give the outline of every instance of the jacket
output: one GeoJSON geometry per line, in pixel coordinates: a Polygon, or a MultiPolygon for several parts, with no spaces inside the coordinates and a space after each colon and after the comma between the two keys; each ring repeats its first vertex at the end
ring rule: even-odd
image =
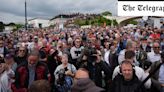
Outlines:
{"type": "MultiPolygon", "coordinates": [[[[19,92],[18,90],[20,90],[20,89],[24,91],[19,91],[22,92],[26,92],[25,88],[26,89],[27,89],[29,85],[29,71],[28,66],[25,62],[25,64],[21,64],[21,65],[17,67],[15,74],[15,82],[11,85],[12,87],[13,92],[19,92]]],[[[35,72],[34,80],[39,80],[43,79],[50,80],[49,72],[48,68],[45,63],[39,62],[38,62],[36,66],[34,67],[36,67],[35,72]]]]}
{"type": "Polygon", "coordinates": [[[124,80],[124,77],[122,75],[118,74],[114,79],[112,83],[111,92],[144,92],[147,90],[143,87],[145,86],[139,87],[141,83],[141,82],[137,77],[136,75],[133,75],[133,78],[129,81],[124,80]]]}
{"type": "Polygon", "coordinates": [[[77,80],[73,85],[71,89],[71,92],[105,92],[104,89],[101,88],[96,86],[93,81],[88,78],[85,78],[81,79],[77,79],[77,80]]]}

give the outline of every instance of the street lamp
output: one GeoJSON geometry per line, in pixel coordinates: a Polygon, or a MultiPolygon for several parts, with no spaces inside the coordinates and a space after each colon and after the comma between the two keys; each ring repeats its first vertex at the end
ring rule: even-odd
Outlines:
{"type": "Polygon", "coordinates": [[[26,0],[25,1],[25,29],[27,32],[27,7],[26,0]]]}

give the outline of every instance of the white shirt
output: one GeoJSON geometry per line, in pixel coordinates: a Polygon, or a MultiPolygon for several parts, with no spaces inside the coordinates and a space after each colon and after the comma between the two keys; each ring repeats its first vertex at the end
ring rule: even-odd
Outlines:
{"type": "Polygon", "coordinates": [[[104,56],[104,60],[108,65],[109,63],[109,57],[110,51],[109,50],[105,52],[104,56]]]}
{"type": "MultiPolygon", "coordinates": [[[[64,68],[63,64],[61,64],[58,66],[57,67],[55,71],[54,74],[56,81],[58,78],[59,72],[61,69],[65,69],[64,68]]],[[[76,68],[73,64],[69,64],[68,62],[67,69],[69,70],[75,74],[76,70],[76,68]]]]}
{"type": "Polygon", "coordinates": [[[155,54],[154,51],[152,51],[147,54],[148,58],[149,61],[153,63],[157,61],[161,60],[161,58],[160,54],[155,54]]]}
{"type": "Polygon", "coordinates": [[[125,50],[121,50],[118,57],[118,63],[121,64],[121,62],[125,60],[125,51],[127,50],[123,49],[125,50]]]}
{"type": "Polygon", "coordinates": [[[164,73],[164,64],[162,64],[159,70],[159,78],[158,79],[161,84],[164,84],[164,75],[163,77],[164,73]]]}
{"type": "Polygon", "coordinates": [[[3,92],[12,92],[11,89],[11,83],[14,81],[10,78],[14,76],[14,73],[12,69],[8,70],[10,71],[4,71],[0,76],[0,92],[2,91],[3,92]]]}
{"type": "MultiPolygon", "coordinates": [[[[145,81],[143,80],[147,78],[146,77],[150,74],[143,72],[145,71],[141,68],[137,66],[134,67],[136,76],[137,76],[140,81],[145,81]]],[[[122,74],[120,72],[120,68],[119,67],[121,66],[117,66],[114,70],[112,78],[113,80],[118,74],[122,74]]],[[[151,86],[151,79],[149,78],[147,82],[144,84],[146,88],[150,88],[151,86]]]]}
{"type": "MultiPolygon", "coordinates": [[[[124,62],[125,58],[125,55],[126,49],[122,50],[121,50],[118,57],[118,63],[121,64],[123,60],[124,62]]],[[[139,62],[137,60],[135,55],[134,58],[134,64],[137,66],[139,66],[139,62]]]]}
{"type": "Polygon", "coordinates": [[[70,51],[72,58],[72,59],[76,59],[80,57],[81,53],[76,54],[75,51],[80,51],[81,52],[83,48],[84,47],[76,48],[75,46],[71,48],[70,51]]]}

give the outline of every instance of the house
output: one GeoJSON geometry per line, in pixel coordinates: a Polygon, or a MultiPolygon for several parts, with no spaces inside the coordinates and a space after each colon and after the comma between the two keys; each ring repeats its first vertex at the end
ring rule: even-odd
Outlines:
{"type": "Polygon", "coordinates": [[[33,19],[28,20],[28,27],[31,28],[42,28],[49,27],[49,19],[35,18],[33,19]]]}

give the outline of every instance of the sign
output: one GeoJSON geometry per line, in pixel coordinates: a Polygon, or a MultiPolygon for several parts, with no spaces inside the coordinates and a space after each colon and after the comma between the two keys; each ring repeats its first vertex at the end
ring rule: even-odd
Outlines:
{"type": "Polygon", "coordinates": [[[164,14],[164,1],[162,0],[154,0],[156,1],[148,0],[136,0],[138,1],[132,0],[118,0],[118,16],[163,16],[164,14]]]}

